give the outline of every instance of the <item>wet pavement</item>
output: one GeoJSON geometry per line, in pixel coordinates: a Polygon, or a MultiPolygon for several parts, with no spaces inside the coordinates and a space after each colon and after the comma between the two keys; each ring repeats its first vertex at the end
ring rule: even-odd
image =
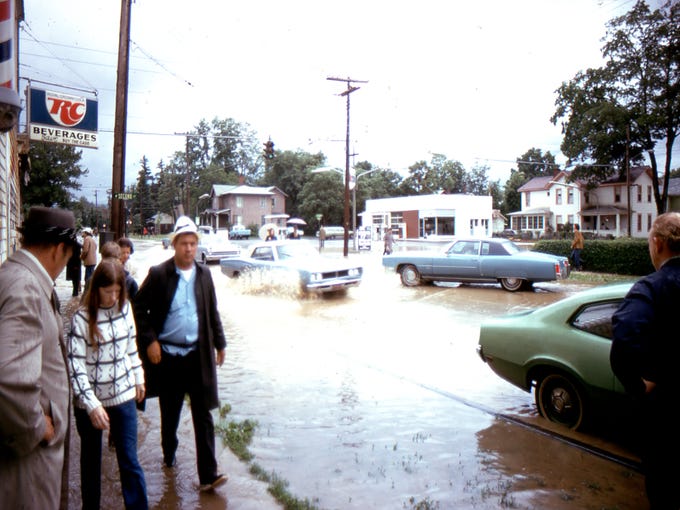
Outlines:
{"type": "MultiPolygon", "coordinates": [[[[532,396],[499,379],[475,354],[479,324],[484,318],[554,301],[582,286],[559,283],[539,284],[535,292],[508,293],[493,285],[401,287],[398,275],[384,273],[378,250],[349,255],[361,259],[365,267],[364,283],[343,296],[302,298],[289,287],[271,287],[261,282],[230,280],[211,264],[229,345],[225,365],[219,371],[221,399],[232,406],[231,420],[257,420],[258,428],[251,449],[258,467],[289,482],[288,490],[299,499],[310,501],[320,508],[494,508],[647,509],[641,475],[549,436],[550,426],[536,414],[532,396]],[[546,432],[531,428],[538,423],[546,432]]],[[[277,508],[263,483],[254,481],[245,465],[224,449],[219,460],[230,477],[228,484],[207,497],[197,495],[191,422],[187,412],[181,425],[178,467],[172,472],[161,467],[157,409],[154,402],[140,417],[140,457],[147,476],[150,503],[157,508],[277,508]]],[[[137,243],[134,257],[140,284],[149,264],[158,263],[173,254],[156,244],[137,243]]],[[[573,437],[606,450],[635,458],[625,447],[599,437],[570,433],[573,437]]],[[[115,487],[117,471],[113,457],[107,457],[107,493],[116,509],[121,499],[115,487]]],[[[341,242],[327,242],[326,256],[341,256],[341,242]]],[[[72,495],[80,490],[72,483],[72,495]]]]}

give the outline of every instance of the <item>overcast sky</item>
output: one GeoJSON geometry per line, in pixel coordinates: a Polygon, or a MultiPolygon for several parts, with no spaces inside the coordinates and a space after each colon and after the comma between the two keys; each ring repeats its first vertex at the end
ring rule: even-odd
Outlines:
{"type": "MultiPolygon", "coordinates": [[[[338,95],[346,84],[327,80],[331,76],[368,81],[351,95],[350,140],[355,159],[402,172],[418,160],[430,161],[434,152],[463,163],[467,170],[478,164],[490,167],[489,177],[505,183],[516,158],[533,147],[554,153],[562,164],[560,129],[548,121],[554,110],[555,90],[581,70],[602,65],[601,47],[607,21],[630,10],[635,0],[489,0],[485,1],[423,0],[419,2],[394,0],[256,0],[235,2],[227,0],[137,0],[132,5],[126,184],[135,184],[141,156],[147,155],[152,169],[184,147],[184,137],[174,135],[191,130],[201,119],[228,118],[251,125],[264,143],[270,136],[278,150],[323,151],[330,165],[344,168],[346,100],[338,95]]],[[[55,88],[55,84],[82,89],[99,100],[100,149],[83,149],[83,166],[89,170],[81,194],[93,201],[96,189],[100,200],[111,187],[116,70],[121,1],[110,0],[24,0],[25,22],[20,37],[20,89],[31,79],[34,87],[80,95],[81,91],[55,88]]]]}

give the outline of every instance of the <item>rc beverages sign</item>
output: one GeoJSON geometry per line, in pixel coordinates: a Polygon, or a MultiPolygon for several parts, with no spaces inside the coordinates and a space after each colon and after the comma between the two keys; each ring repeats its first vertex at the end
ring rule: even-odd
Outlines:
{"type": "Polygon", "coordinates": [[[82,147],[97,148],[98,136],[98,101],[86,98],[68,95],[58,92],[29,88],[28,108],[29,112],[29,132],[31,140],[63,144],[82,147]]]}

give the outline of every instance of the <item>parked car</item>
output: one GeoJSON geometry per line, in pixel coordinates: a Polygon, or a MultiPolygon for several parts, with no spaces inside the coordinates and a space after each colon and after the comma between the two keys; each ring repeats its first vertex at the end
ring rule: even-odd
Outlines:
{"type": "Polygon", "coordinates": [[[633,283],[629,282],[601,286],[578,293],[545,307],[488,320],[481,324],[477,350],[482,360],[498,375],[512,384],[528,392],[534,388],[535,400],[539,413],[549,420],[576,430],[600,412],[604,417],[608,411],[623,411],[631,408],[631,401],[611,369],[609,359],[612,335],[611,318],[633,283]]]}
{"type": "Polygon", "coordinates": [[[242,225],[234,225],[229,231],[229,239],[248,239],[252,234],[251,230],[242,225]]]}
{"type": "Polygon", "coordinates": [[[363,267],[344,259],[339,259],[322,257],[312,245],[302,241],[272,241],[256,243],[250,246],[247,252],[244,256],[220,260],[221,271],[230,278],[236,278],[248,272],[259,271],[269,274],[275,284],[279,275],[288,275],[292,272],[296,274],[303,291],[322,293],[344,290],[351,287],[359,285],[363,272],[363,267]]]}
{"type": "Polygon", "coordinates": [[[498,238],[470,239],[458,238],[437,251],[402,251],[383,256],[382,262],[385,267],[393,269],[400,274],[402,283],[406,286],[415,286],[425,282],[446,281],[450,282],[489,283],[499,282],[506,291],[517,291],[523,288],[530,288],[533,283],[558,280],[568,278],[570,271],[568,257],[522,250],[510,240],[498,238]]]}
{"type": "Polygon", "coordinates": [[[226,257],[236,257],[240,255],[240,247],[229,242],[225,233],[207,233],[203,232],[199,237],[195,258],[198,262],[206,263],[216,261],[226,257]]]}
{"type": "MultiPolygon", "coordinates": [[[[344,238],[344,226],[326,226],[324,227],[326,234],[326,239],[344,238]]],[[[350,229],[349,234],[350,238],[353,234],[353,231],[350,229]]],[[[318,239],[319,235],[319,231],[317,231],[316,236],[318,239]]]]}

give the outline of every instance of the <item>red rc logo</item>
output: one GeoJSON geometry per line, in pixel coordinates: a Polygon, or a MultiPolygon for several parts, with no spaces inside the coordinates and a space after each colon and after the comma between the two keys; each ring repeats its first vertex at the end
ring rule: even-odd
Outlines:
{"type": "Polygon", "coordinates": [[[49,114],[54,121],[63,126],[70,127],[74,126],[81,122],[85,116],[86,112],[86,98],[81,98],[51,93],[45,95],[46,106],[49,114]]]}

